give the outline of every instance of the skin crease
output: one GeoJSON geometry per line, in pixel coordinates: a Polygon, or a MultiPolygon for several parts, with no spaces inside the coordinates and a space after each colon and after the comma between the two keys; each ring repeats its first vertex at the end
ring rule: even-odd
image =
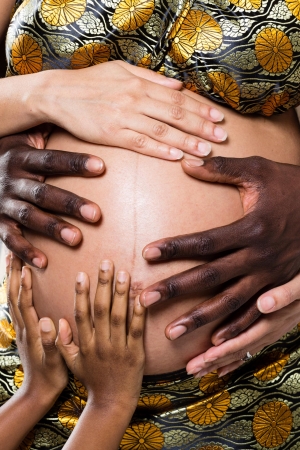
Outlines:
{"type": "MultiPolygon", "coordinates": [[[[79,248],[67,248],[47,239],[26,232],[26,237],[49,256],[49,265],[45,271],[34,269],[33,274],[34,299],[39,316],[50,316],[56,324],[60,317],[65,317],[74,329],[72,283],[78,271],[85,270],[91,277],[91,295],[93,299],[97,273],[97,261],[104,258],[114,259],[117,270],[126,269],[131,273],[132,287],[132,298],[144,288],[156,281],[196,265],[194,261],[181,261],[152,265],[142,259],[142,249],[148,243],[160,238],[199,231],[227,224],[241,217],[242,211],[238,191],[233,187],[202,182],[189,177],[181,170],[180,163],[170,163],[119,149],[83,143],[65,132],[56,130],[48,141],[48,148],[90,153],[105,159],[107,171],[101,178],[86,180],[76,178],[70,179],[64,178],[47,180],[52,184],[74,192],[102,205],[102,221],[95,225],[80,224],[84,239],[79,248]]],[[[222,155],[236,157],[258,155],[277,161],[300,165],[298,144],[300,138],[297,118],[293,110],[272,118],[242,116],[226,108],[221,108],[226,114],[225,126],[230,137],[226,143],[214,145],[212,156],[222,155]]],[[[210,337],[219,322],[213,322],[174,342],[166,339],[164,333],[167,324],[214,293],[206,292],[200,297],[181,298],[149,308],[145,336],[146,358],[145,374],[164,373],[183,368],[189,360],[210,347],[210,337]]],[[[78,220],[70,219],[72,223],[79,226],[78,220]]]]}

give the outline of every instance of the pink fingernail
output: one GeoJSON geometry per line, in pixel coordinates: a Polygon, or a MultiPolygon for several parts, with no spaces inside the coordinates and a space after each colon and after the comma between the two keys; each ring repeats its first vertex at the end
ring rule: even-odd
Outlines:
{"type": "Polygon", "coordinates": [[[76,278],[76,282],[80,284],[84,282],[85,278],[85,274],[82,272],[78,272],[76,278]]]}
{"type": "Polygon", "coordinates": [[[125,283],[127,280],[127,273],[124,271],[119,271],[117,274],[117,281],[120,283],[125,283]]]}
{"type": "Polygon", "coordinates": [[[185,333],[187,332],[187,327],[182,325],[178,325],[170,329],[169,334],[171,340],[174,340],[181,336],[185,333]]]}
{"type": "Polygon", "coordinates": [[[224,118],[224,114],[217,110],[218,109],[213,108],[211,109],[210,110],[210,118],[211,116],[212,120],[217,121],[222,121],[224,118]]]}
{"type": "Polygon", "coordinates": [[[39,258],[33,258],[32,260],[32,264],[37,267],[41,269],[42,267],[42,260],[39,258]]]}
{"type": "Polygon", "coordinates": [[[85,219],[93,221],[94,220],[96,215],[96,211],[94,207],[90,205],[83,205],[82,207],[81,205],[80,212],[81,214],[85,219]]]}
{"type": "Polygon", "coordinates": [[[75,240],[76,234],[75,232],[67,228],[63,228],[60,233],[63,240],[69,244],[73,244],[74,240],[75,240]]]}
{"type": "Polygon", "coordinates": [[[143,300],[144,306],[147,307],[151,305],[161,299],[161,295],[160,292],[154,291],[156,292],[149,292],[145,294],[144,293],[143,300]]]}
{"type": "Polygon", "coordinates": [[[110,260],[104,260],[101,262],[101,266],[100,266],[102,271],[104,272],[108,271],[111,267],[111,263],[110,260]]]}
{"type": "Polygon", "coordinates": [[[47,318],[43,318],[41,319],[40,320],[41,330],[44,332],[48,332],[52,331],[52,326],[51,321],[47,318]]]}
{"type": "Polygon", "coordinates": [[[221,142],[226,140],[227,138],[227,132],[222,128],[217,126],[214,130],[214,136],[221,142]]]}
{"type": "Polygon", "coordinates": [[[96,172],[100,173],[103,169],[104,168],[104,164],[102,160],[94,158],[89,158],[86,163],[86,169],[91,172],[96,172]]]}
{"type": "Polygon", "coordinates": [[[206,364],[207,363],[212,362],[217,360],[219,358],[215,357],[210,358],[206,359],[205,357],[203,358],[206,364]]]}
{"type": "Polygon", "coordinates": [[[145,249],[143,253],[143,257],[148,260],[156,259],[160,257],[161,257],[161,252],[159,248],[155,247],[151,247],[146,249],[145,249]]]}
{"type": "Polygon", "coordinates": [[[203,164],[204,166],[204,161],[200,159],[194,160],[196,159],[190,160],[192,159],[186,159],[184,160],[187,165],[193,168],[202,166],[203,164]]]}
{"type": "Polygon", "coordinates": [[[258,308],[263,314],[263,312],[271,310],[275,305],[275,302],[273,298],[269,296],[268,296],[258,299],[258,308]]]}
{"type": "Polygon", "coordinates": [[[211,148],[212,148],[210,144],[202,142],[198,144],[198,152],[200,156],[206,156],[211,152],[211,148]]]}
{"type": "Polygon", "coordinates": [[[183,156],[183,152],[180,150],[175,148],[171,148],[169,151],[169,153],[172,158],[172,159],[177,160],[181,159],[183,156]]]}

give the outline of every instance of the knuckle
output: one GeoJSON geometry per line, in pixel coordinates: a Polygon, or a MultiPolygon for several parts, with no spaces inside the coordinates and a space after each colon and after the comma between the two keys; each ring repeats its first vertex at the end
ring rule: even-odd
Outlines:
{"type": "Polygon", "coordinates": [[[180,120],[184,118],[184,110],[179,106],[172,106],[170,109],[170,116],[175,119],[178,120],[180,120]]]}
{"type": "Polygon", "coordinates": [[[94,317],[97,319],[101,319],[106,316],[108,315],[109,311],[107,307],[103,305],[99,304],[95,304],[94,307],[94,317]]]}
{"type": "Polygon", "coordinates": [[[49,220],[46,225],[45,230],[46,234],[51,237],[53,237],[57,234],[59,226],[58,227],[58,222],[54,220],[49,219],[49,220]]]}
{"type": "Polygon", "coordinates": [[[153,132],[155,136],[162,137],[166,136],[166,135],[168,132],[169,127],[165,124],[159,123],[160,124],[155,124],[153,128],[153,132]]]}
{"type": "Polygon", "coordinates": [[[211,160],[213,163],[215,169],[219,172],[226,173],[229,171],[229,167],[228,166],[229,164],[228,159],[222,156],[217,156],[211,160]]]}
{"type": "Polygon", "coordinates": [[[207,318],[204,314],[197,310],[196,310],[192,312],[191,317],[195,326],[195,328],[199,328],[199,327],[203,326],[208,323],[208,319],[207,318]]]}
{"type": "Polygon", "coordinates": [[[42,158],[42,165],[46,170],[50,172],[54,170],[56,164],[56,158],[55,154],[51,151],[46,151],[48,152],[45,152],[42,158]]]}
{"type": "Polygon", "coordinates": [[[236,311],[244,302],[244,301],[243,297],[238,295],[226,294],[226,295],[222,297],[222,302],[224,309],[225,312],[228,313],[236,311]]]}
{"type": "Polygon", "coordinates": [[[115,327],[119,327],[124,324],[125,318],[120,315],[116,314],[112,314],[111,317],[111,325],[115,327]]]}
{"type": "Polygon", "coordinates": [[[45,198],[47,195],[48,188],[46,184],[40,184],[33,187],[32,193],[33,199],[36,204],[41,204],[44,202],[45,198]]]}
{"type": "Polygon", "coordinates": [[[143,330],[141,328],[137,327],[131,327],[130,330],[130,335],[131,335],[133,339],[139,339],[141,338],[143,334],[143,330]]]}
{"type": "Polygon", "coordinates": [[[203,119],[202,120],[200,119],[198,127],[201,135],[213,135],[213,129],[214,127],[211,122],[208,121],[203,119]]]}
{"type": "Polygon", "coordinates": [[[172,91],[171,96],[171,100],[174,104],[179,105],[183,105],[185,100],[185,96],[179,91],[172,91]]]}
{"type": "Polygon", "coordinates": [[[67,197],[64,203],[64,211],[68,214],[70,215],[73,214],[78,211],[81,204],[81,203],[78,198],[74,197],[67,197]]]}
{"type": "Polygon", "coordinates": [[[208,268],[201,271],[201,269],[197,276],[197,281],[198,283],[203,285],[208,288],[213,287],[214,287],[220,283],[220,274],[218,270],[213,268],[208,268]]]}
{"type": "Polygon", "coordinates": [[[72,155],[72,157],[68,160],[69,162],[69,167],[71,172],[77,174],[79,174],[83,172],[85,168],[86,161],[88,160],[88,155],[84,154],[75,154],[77,155],[72,155]]]}
{"type": "Polygon", "coordinates": [[[171,279],[171,281],[170,279],[166,285],[165,290],[165,292],[166,298],[169,299],[176,297],[178,294],[178,284],[175,280],[171,279]]]}
{"type": "Polygon", "coordinates": [[[81,323],[85,320],[86,316],[86,313],[78,308],[75,308],[74,311],[74,316],[76,323],[81,323]]]}
{"type": "Polygon", "coordinates": [[[43,347],[46,351],[47,352],[51,352],[56,351],[56,349],[55,340],[51,339],[44,339],[43,337],[42,342],[43,347]]]}
{"type": "Polygon", "coordinates": [[[200,256],[201,255],[202,256],[212,252],[214,248],[214,243],[212,239],[208,237],[195,237],[193,243],[192,241],[192,246],[195,250],[195,253],[200,256]]]}
{"type": "Polygon", "coordinates": [[[142,149],[146,147],[147,143],[147,139],[145,135],[140,134],[133,136],[133,147],[135,148],[142,149]]]}
{"type": "Polygon", "coordinates": [[[183,141],[182,144],[183,148],[187,149],[191,151],[197,151],[198,147],[198,141],[190,136],[188,135],[184,135],[183,141]]]}
{"type": "Polygon", "coordinates": [[[30,219],[32,213],[32,209],[31,207],[26,205],[23,205],[18,209],[17,214],[18,220],[22,225],[26,226],[28,223],[30,219]]]}

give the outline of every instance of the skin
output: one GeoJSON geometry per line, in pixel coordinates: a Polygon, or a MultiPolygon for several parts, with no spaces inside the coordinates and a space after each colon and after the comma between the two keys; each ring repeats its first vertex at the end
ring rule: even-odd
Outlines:
{"type": "Polygon", "coordinates": [[[0,438],[5,440],[6,450],[15,450],[34,426],[52,406],[68,381],[67,366],[88,389],[88,401],[76,427],[64,448],[73,450],[85,448],[91,450],[101,448],[105,450],[117,450],[137,404],[141,387],[144,362],[143,333],[145,321],[145,310],[136,298],[132,320],[127,334],[126,323],[130,277],[127,271],[119,271],[116,276],[115,293],[112,294],[114,270],[113,264],[110,260],[102,261],[99,271],[99,282],[94,302],[94,310],[102,313],[94,316],[94,324],[91,318],[91,306],[89,296],[89,278],[83,271],[77,274],[75,288],[75,307],[80,345],[75,345],[69,323],[65,320],[61,319],[57,338],[53,322],[48,318],[38,319],[33,303],[31,273],[30,268],[21,266],[21,262],[15,255],[9,262],[8,297],[10,309],[17,335],[17,343],[24,371],[24,380],[21,387],[14,396],[0,408],[0,417],[1,421],[0,438]],[[114,426],[117,418],[118,427],[114,426]]]}

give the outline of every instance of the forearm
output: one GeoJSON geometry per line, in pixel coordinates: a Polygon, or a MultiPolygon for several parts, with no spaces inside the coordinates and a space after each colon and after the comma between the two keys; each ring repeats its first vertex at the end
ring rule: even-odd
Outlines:
{"type": "Polygon", "coordinates": [[[46,393],[40,394],[32,389],[32,393],[27,391],[21,387],[13,397],[0,408],[0,421],[1,425],[0,430],[0,442],[5,442],[5,450],[15,450],[35,425],[47,412],[51,408],[57,398],[46,393]]]}
{"type": "Polygon", "coordinates": [[[64,450],[82,450],[83,448],[86,450],[118,450],[121,441],[127,427],[131,419],[134,409],[129,406],[124,408],[124,405],[116,405],[112,407],[99,406],[88,403],[77,424],[70,438],[64,447],[64,450]]]}

